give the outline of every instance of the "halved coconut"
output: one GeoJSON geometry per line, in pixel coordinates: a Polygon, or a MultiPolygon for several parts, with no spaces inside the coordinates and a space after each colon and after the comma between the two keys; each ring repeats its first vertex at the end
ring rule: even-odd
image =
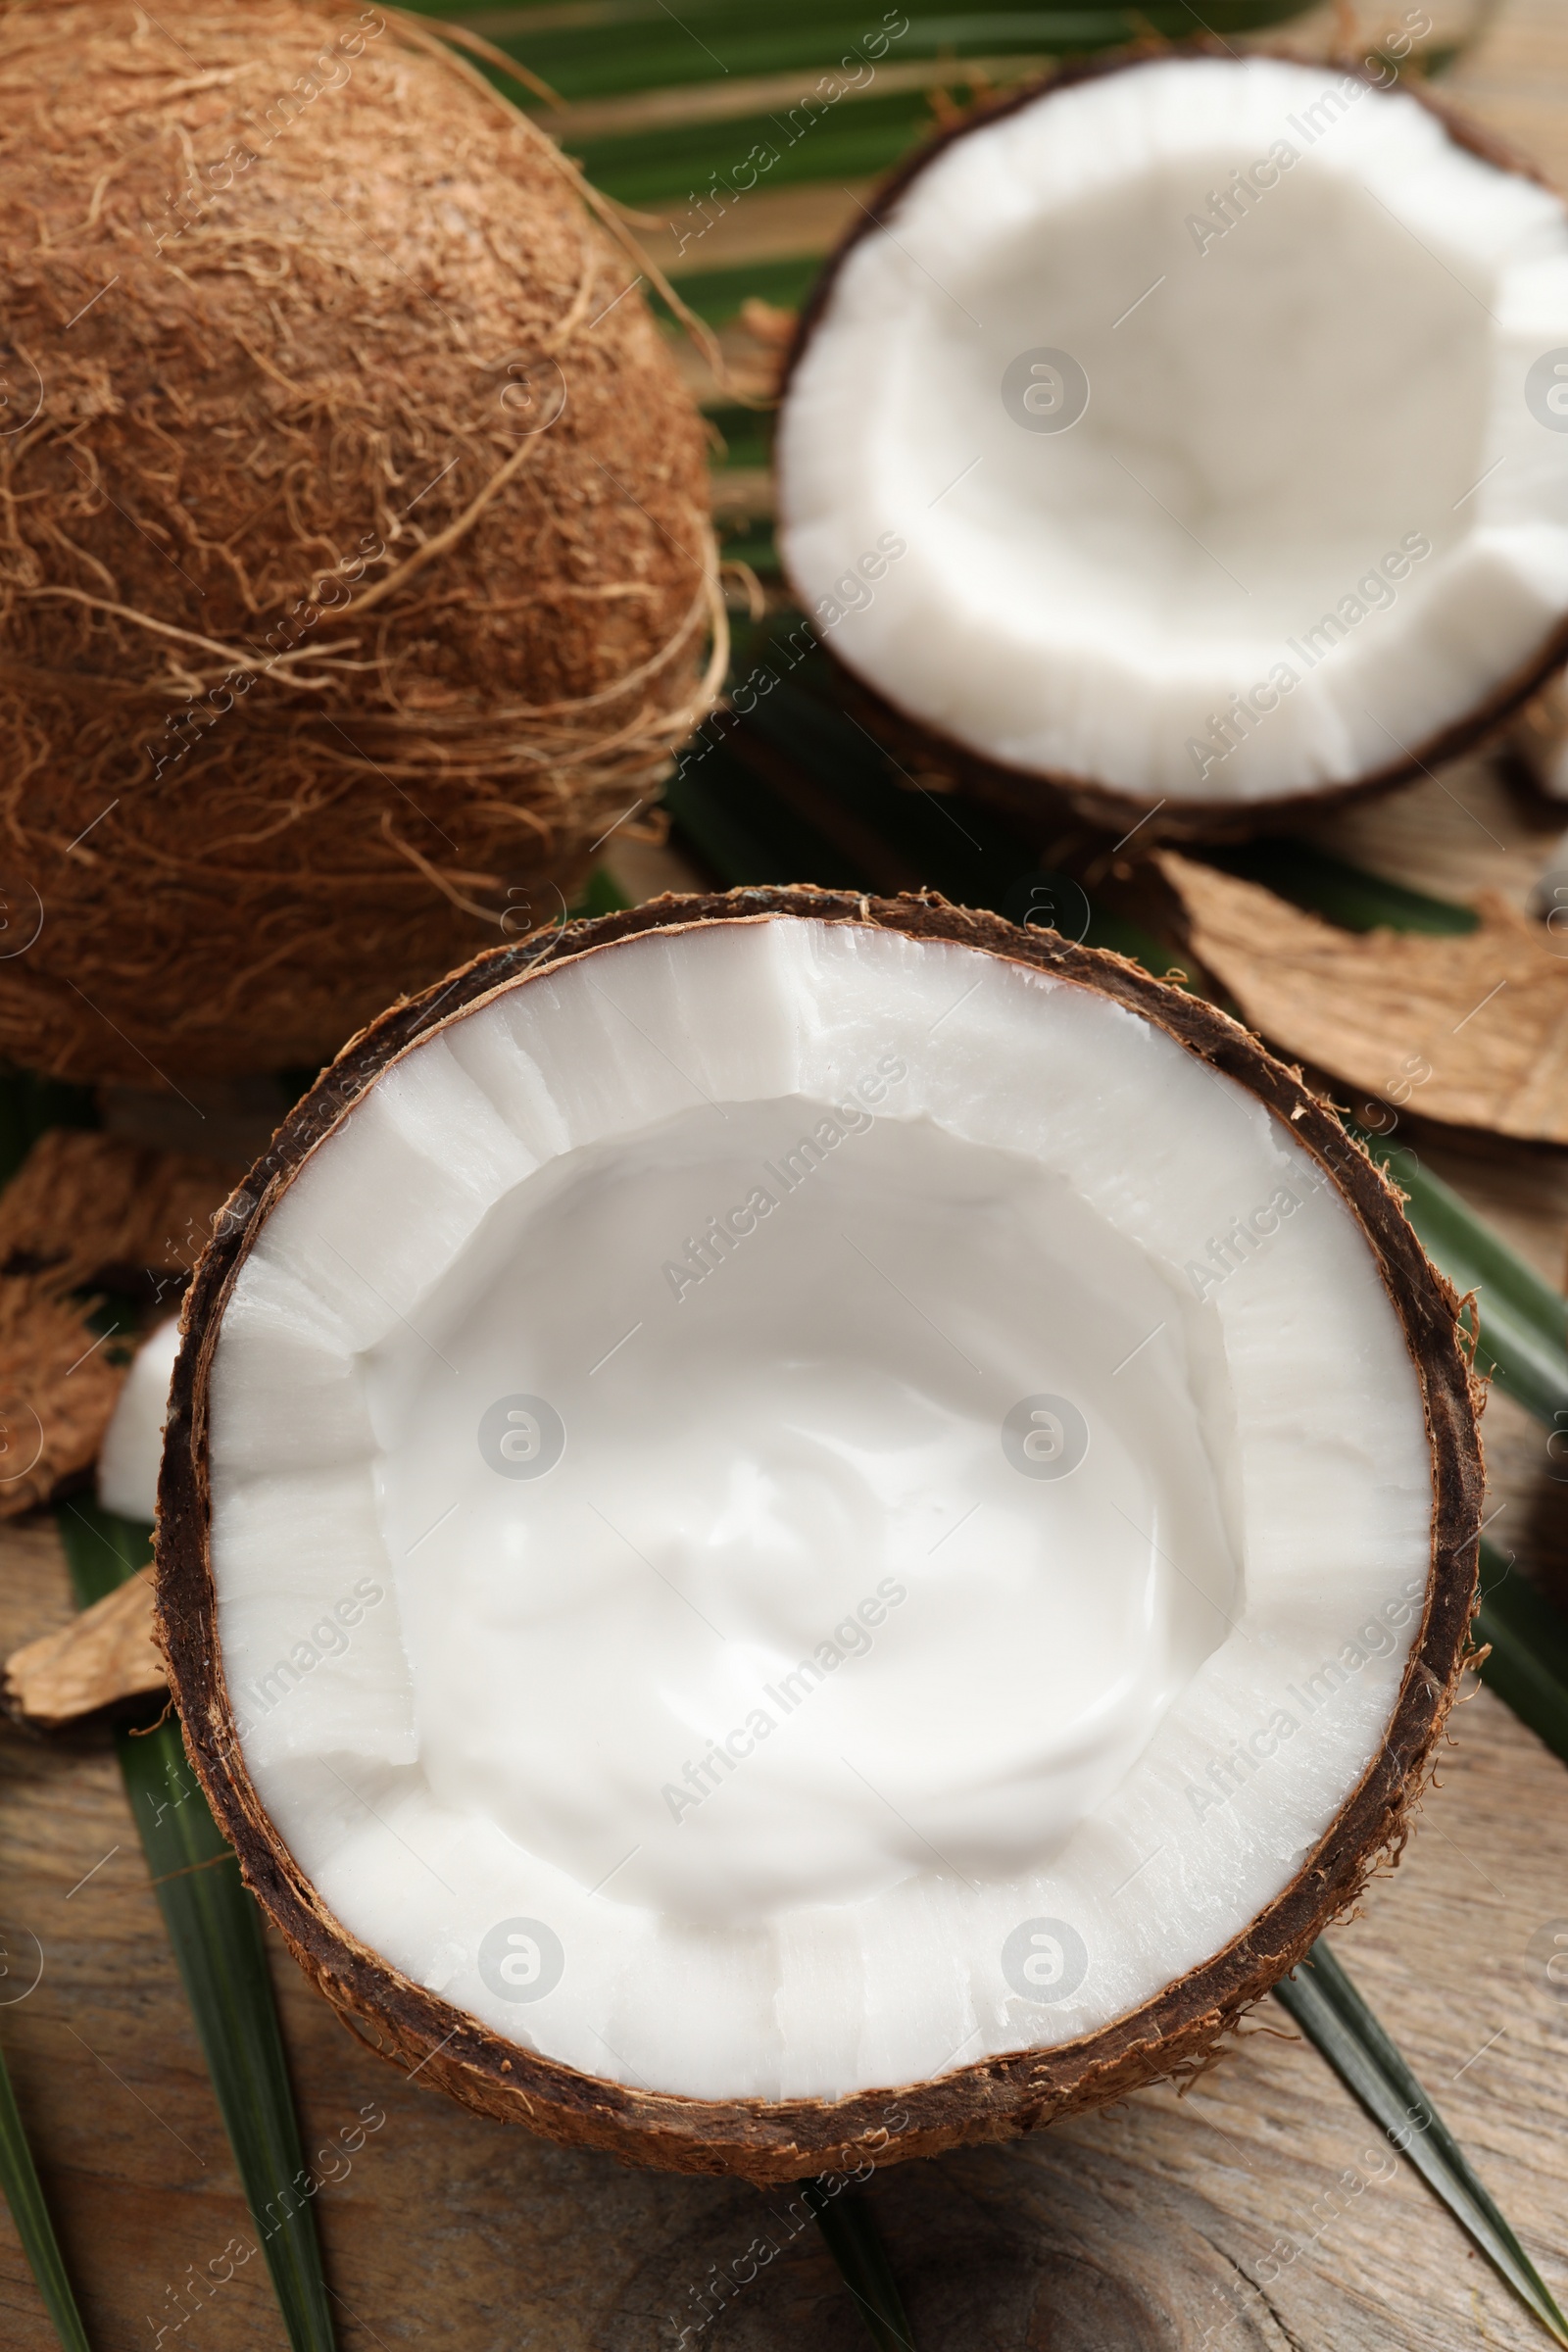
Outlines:
{"type": "Polygon", "coordinates": [[[425,2080],[481,2111],[650,2164],[778,2180],[821,2169],[845,2146],[906,2156],[1020,2132],[1187,2064],[1300,1955],[1401,1829],[1454,1688],[1471,1607],[1481,1464],[1454,1306],[1380,1176],[1299,1080],[1222,1014],[1115,958],[931,900],[760,890],[661,902],[488,956],[379,1021],[321,1078],[239,1194],[194,1279],[171,1398],[158,1537],[163,1635],[194,1762],[250,1880],[318,1985],[425,2080]]]}
{"type": "Polygon", "coordinates": [[[1467,747],[1502,718],[1568,651],[1568,223],[1560,198],[1456,119],[1352,72],[1198,50],[1079,69],[969,119],[914,159],[862,214],[804,315],[787,380],[777,440],[780,547],[801,605],[846,668],[971,779],[1034,811],[1055,792],[1118,832],[1159,808],[1158,832],[1215,832],[1277,817],[1282,806],[1392,783],[1467,747]]]}

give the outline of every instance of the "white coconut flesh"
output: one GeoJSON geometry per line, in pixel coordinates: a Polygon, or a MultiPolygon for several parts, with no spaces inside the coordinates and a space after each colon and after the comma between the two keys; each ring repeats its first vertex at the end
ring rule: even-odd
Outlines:
{"type": "Polygon", "coordinates": [[[1568,609],[1568,220],[1556,195],[1465,152],[1415,99],[1322,70],[1257,58],[1150,62],[1051,93],[949,144],[846,256],[791,383],[778,433],[780,545],[799,593],[837,655],[898,708],[990,760],[1102,783],[1141,798],[1243,803],[1326,788],[1385,769],[1479,706],[1536,653],[1568,609]]]}
{"type": "Polygon", "coordinates": [[[1419,1383],[1365,1237],[1285,1125],[1145,1020],[1086,989],[964,948],[795,919],[648,934],[484,1002],[392,1064],[304,1165],[262,1228],[223,1312],[211,1375],[212,1554],[222,1659],[246,1763],[275,1828],[341,1925],[411,1977],[515,2041],[599,2077],[704,2097],[838,2095],[1075,2036],[1121,2014],[1227,1944],[1290,1881],[1380,1746],[1422,1609],[1433,1499],[1419,1383]]]}
{"type": "Polygon", "coordinates": [[[97,1466],[98,1498],[104,1508],[133,1519],[153,1521],[157,1507],[157,1485],[171,1380],[179,1344],[179,1318],[172,1316],[157,1326],[136,1350],[104,1436],[97,1466]]]}

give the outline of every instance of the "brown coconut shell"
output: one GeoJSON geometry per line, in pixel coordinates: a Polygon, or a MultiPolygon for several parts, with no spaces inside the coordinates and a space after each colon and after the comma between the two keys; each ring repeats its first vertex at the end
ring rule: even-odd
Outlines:
{"type": "Polygon", "coordinates": [[[425,24],[347,0],[172,0],[152,18],[130,0],[18,0],[0,33],[0,726],[5,921],[0,930],[0,1056],[70,1078],[159,1083],[321,1061],[395,994],[564,912],[600,838],[648,800],[716,682],[706,647],[716,622],[703,425],[637,287],[638,265],[598,224],[574,166],[425,24]]]}
{"type": "MultiPolygon", "coordinates": [[[[1317,790],[1304,787],[1242,806],[1233,801],[1155,800],[1090,776],[1017,766],[993,760],[895,705],[858,673],[825,632],[819,640],[854,704],[874,733],[904,758],[943,776],[1036,830],[1072,815],[1115,837],[1139,830],[1141,842],[1240,840],[1408,784],[1434,767],[1467,754],[1497,735],[1568,659],[1568,616],[1566,612],[1523,662],[1468,711],[1359,777],[1317,790]]],[[[1203,35],[1180,44],[1144,44],[1063,65],[959,114],[893,171],[862,207],[822,269],[801,313],[780,375],[780,405],[786,404],[793,375],[824,318],[845,261],[863,239],[894,226],[902,198],[922,173],[956,142],[1026,107],[1051,91],[1158,63],[1237,56],[1223,41],[1203,35]]],[[[1551,188],[1545,173],[1414,76],[1398,88],[1438,118],[1453,144],[1494,168],[1551,188]]],[[[1348,59],[1332,69],[1376,89],[1384,87],[1359,62],[1348,59]]],[[[790,580],[797,602],[808,612],[809,602],[790,580]]]]}
{"type": "Polygon", "coordinates": [[[735,890],[726,896],[671,898],[566,929],[541,952],[493,950],[425,997],[392,1008],[346,1051],[290,1116],[233,1200],[194,1276],[171,1396],[157,1536],[160,1632],[192,1763],[256,1892],[318,1990],[386,2056],[477,2112],[639,2164],[774,2182],[821,2172],[851,2154],[887,2162],[1016,2135],[1200,2063],[1228,2028],[1305,1953],[1326,1925],[1353,1900],[1379,1859],[1400,1848],[1461,1671],[1475,1594],[1482,1472],[1474,1396],[1452,1292],[1427,1260],[1389,1183],[1346,1134],[1334,1110],[1227,1015],[1118,957],[921,894],[887,900],[803,888],[735,890]],[[245,1768],[224,1675],[209,1548],[208,1394],[212,1357],[234,1278],[293,1175],[393,1060],[484,999],[653,930],[782,916],[895,929],[914,939],[954,942],[1051,972],[1130,1008],[1254,1094],[1324,1169],[1365,1235],[1404,1332],[1425,1400],[1434,1481],[1431,1569],[1422,1621],[1383,1743],[1291,1884],[1231,1944],[1141,2007],[1070,2044],[968,2065],[933,2082],[882,2088],[832,2101],[713,2101],[641,2090],[591,2077],[512,2043],[393,1968],[337,1923],[273,1828],[245,1768]]]}

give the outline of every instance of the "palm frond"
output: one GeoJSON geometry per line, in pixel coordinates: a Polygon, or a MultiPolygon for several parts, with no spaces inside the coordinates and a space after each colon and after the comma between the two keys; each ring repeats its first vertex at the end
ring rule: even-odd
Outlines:
{"type": "Polygon", "coordinates": [[[1365,1133],[1361,1140],[1406,1195],[1406,1213],[1428,1252],[1460,1294],[1476,1293],[1477,1368],[1549,1429],[1568,1431],[1568,1303],[1447,1185],[1423,1165],[1416,1151],[1365,1133]]]}
{"type": "Polygon", "coordinates": [[[1480,1604],[1474,1630],[1477,1642],[1490,1645],[1490,1654],[1479,1668],[1483,1680],[1561,1761],[1568,1763],[1568,1624],[1561,1612],[1483,1538],[1481,1544],[1480,1604]]]}
{"type": "Polygon", "coordinates": [[[853,2189],[836,2191],[830,2175],[805,2183],[803,2192],[877,2352],[915,2352],[912,2334],[886,2250],[865,2197],[853,2189]]]}
{"type": "Polygon", "coordinates": [[[1311,2040],[1394,2146],[1402,2153],[1522,2302],[1559,2345],[1568,2346],[1568,2324],[1518,2239],[1411,2070],[1325,1941],[1320,1940],[1306,1961],[1275,1988],[1275,1994],[1306,2037],[1311,2040]]]}
{"type": "Polygon", "coordinates": [[[65,2352],[89,2352],[88,2339],[62,2258],[4,2059],[0,2055],[0,2184],[22,2246],[65,2352]]]}
{"type": "Polygon", "coordinates": [[[564,10],[550,0],[487,9],[476,20],[469,0],[426,0],[421,16],[477,24],[505,53],[518,57],[567,102],[775,75],[831,74],[847,53],[875,54],[921,61],[1030,59],[1118,46],[1154,32],[1176,39],[1208,30],[1226,35],[1260,28],[1300,14],[1307,0],[1205,0],[1201,12],[1177,0],[1149,0],[1146,6],[997,8],[992,0],[948,0],[940,14],[918,18],[875,0],[792,0],[789,9],[760,9],[754,0],[685,0],[677,13],[656,0],[595,0],[591,6],[564,10]]]}
{"type": "MultiPolygon", "coordinates": [[[[298,2184],[307,2175],[258,1908],[187,1763],[177,1721],[168,1715],[147,1732],[118,1731],[116,1740],[125,1789],[260,2244],[269,2269],[292,2352],[332,2352],[334,2338],[312,2205],[298,2184]]],[[[100,1598],[151,1558],[150,1530],[78,1499],[65,1503],[57,1515],[79,1606],[100,1598]]]]}

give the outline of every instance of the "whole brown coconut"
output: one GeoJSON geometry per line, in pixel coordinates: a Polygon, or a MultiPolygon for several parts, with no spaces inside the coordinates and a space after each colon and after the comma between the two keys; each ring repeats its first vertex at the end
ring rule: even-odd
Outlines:
{"type": "Polygon", "coordinates": [[[366,6],[172,0],[156,21],[131,4],[44,0],[8,9],[0,38],[0,490],[8,518],[0,564],[0,726],[4,739],[0,1055],[63,1076],[154,1084],[322,1058],[397,992],[422,984],[500,931],[514,937],[563,913],[601,837],[643,803],[712,690],[713,564],[701,424],[637,289],[638,267],[597,225],[566,159],[427,28],[366,6]]]}
{"type": "Polygon", "coordinates": [[[1326,1104],[1226,1014],[1113,956],[921,895],[883,900],[797,887],[669,899],[567,928],[541,948],[493,951],[415,1002],[393,1007],[340,1057],[291,1114],[218,1224],[186,1299],[183,1342],[171,1389],[157,1535],[160,1631],[189,1755],[247,1879],[318,1989],[381,2053],[475,2111],[631,2162],[678,2171],[734,2174],[759,2183],[792,2180],[860,2156],[882,2164],[1015,2136],[1202,2063],[1245,2010],[1296,1965],[1407,1834],[1409,1810],[1427,1780],[1469,1644],[1482,1477],[1474,1399],[1453,1293],[1426,1259],[1393,1190],[1326,1104]],[[1077,2039],[963,2066],[936,2080],[828,2099],[704,2099],[599,2079],[509,2038],[400,1971],[335,1918],[269,1814],[246,1762],[224,1657],[213,1565],[210,1427],[214,1355],[237,1278],[313,1153],[400,1061],[495,997],[543,986],[575,958],[594,957],[608,978],[617,945],[661,930],[703,929],[797,917],[960,947],[1052,974],[1152,1024],[1253,1098],[1314,1160],[1364,1238],[1399,1321],[1423,1398],[1433,1484],[1429,1568],[1418,1627],[1390,1719],[1324,1835],[1300,1856],[1289,1882],[1235,1938],[1152,1997],[1077,2039]]]}

